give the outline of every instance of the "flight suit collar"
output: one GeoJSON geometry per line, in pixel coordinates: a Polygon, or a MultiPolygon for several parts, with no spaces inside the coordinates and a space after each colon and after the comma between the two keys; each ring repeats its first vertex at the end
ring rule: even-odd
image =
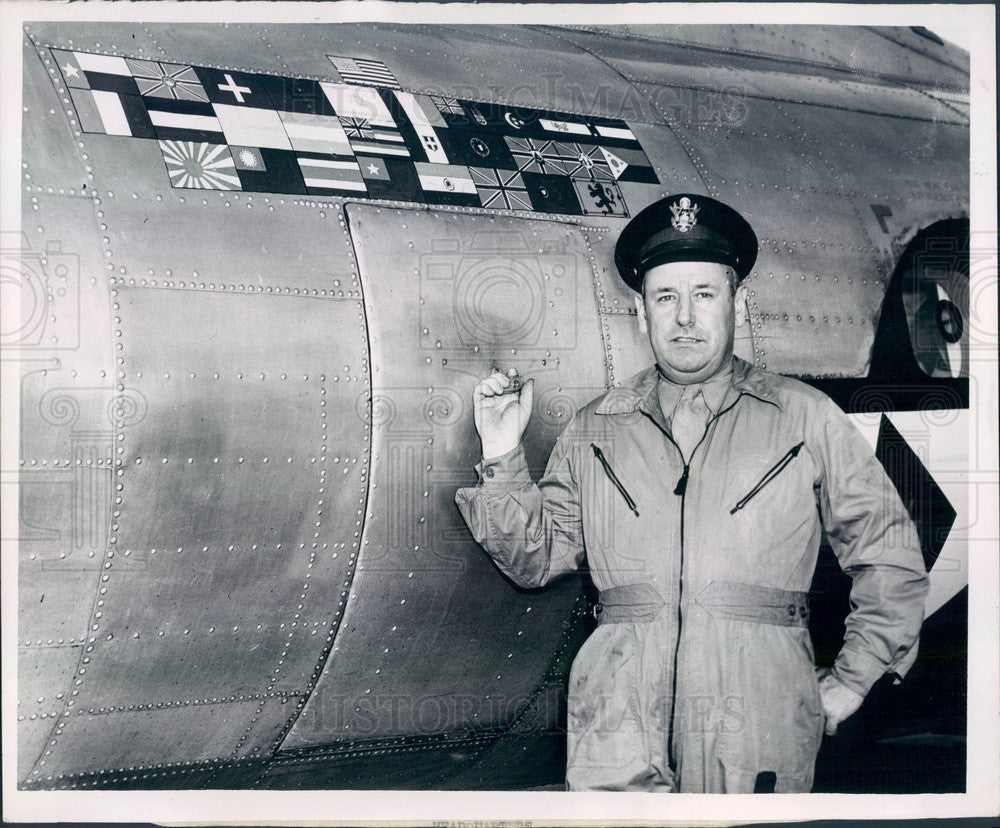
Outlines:
{"type": "MultiPolygon", "coordinates": [[[[658,395],[659,372],[657,366],[653,365],[634,376],[620,387],[610,390],[594,412],[602,415],[625,414],[641,411],[649,415],[662,425],[666,426],[660,405],[658,395]]],[[[768,375],[760,369],[734,355],[731,382],[737,392],[748,394],[783,410],[783,405],[769,382],[768,375]]]]}

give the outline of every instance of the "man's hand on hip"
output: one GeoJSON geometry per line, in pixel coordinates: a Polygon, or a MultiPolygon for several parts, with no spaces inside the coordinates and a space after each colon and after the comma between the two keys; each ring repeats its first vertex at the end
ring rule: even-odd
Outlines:
{"type": "Polygon", "coordinates": [[[856,712],[862,704],[864,697],[835,678],[828,668],[818,669],[821,704],[826,718],[825,731],[827,735],[835,735],[839,724],[856,712]]]}
{"type": "Polygon", "coordinates": [[[487,460],[501,456],[517,447],[525,430],[531,414],[533,397],[533,379],[528,379],[520,386],[516,369],[510,369],[506,375],[497,370],[476,386],[473,395],[475,424],[481,440],[483,458],[487,460]]]}

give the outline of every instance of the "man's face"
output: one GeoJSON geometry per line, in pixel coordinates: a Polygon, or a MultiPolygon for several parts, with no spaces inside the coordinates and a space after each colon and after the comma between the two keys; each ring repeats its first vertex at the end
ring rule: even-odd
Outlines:
{"type": "Polygon", "coordinates": [[[746,322],[745,289],[740,287],[734,296],[729,279],[730,268],[722,264],[706,262],[673,262],[654,267],[645,274],[643,295],[636,299],[641,331],[649,335],[650,343],[658,364],[667,378],[680,384],[700,382],[712,377],[727,365],[732,356],[735,326],[746,322]]]}

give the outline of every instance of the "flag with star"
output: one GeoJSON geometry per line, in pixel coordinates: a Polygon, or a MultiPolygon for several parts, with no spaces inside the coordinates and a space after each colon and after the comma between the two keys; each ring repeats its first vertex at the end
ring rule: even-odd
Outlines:
{"type": "Polygon", "coordinates": [[[421,185],[413,162],[408,159],[389,156],[358,156],[357,161],[370,198],[422,202],[423,198],[421,185]]]}
{"type": "Polygon", "coordinates": [[[82,72],[86,81],[86,87],[93,90],[126,95],[139,95],[139,89],[124,58],[111,55],[102,55],[76,51],[72,53],[77,65],[82,72]]]}
{"type": "Polygon", "coordinates": [[[89,89],[89,84],[74,52],[66,50],[49,49],[54,62],[61,72],[63,80],[67,87],[89,89]]]}
{"type": "Polygon", "coordinates": [[[79,129],[85,133],[158,140],[172,187],[350,195],[361,197],[576,215],[628,216],[618,183],[659,184],[658,178],[631,128],[624,121],[403,91],[380,62],[356,58],[337,58],[341,76],[335,81],[288,77],[192,65],[182,62],[50,48],[53,79],[61,78],[74,107],[79,129]]]}
{"type": "Polygon", "coordinates": [[[533,207],[525,184],[520,173],[516,171],[471,167],[470,172],[474,183],[478,191],[482,206],[499,209],[532,211],[533,207]]]}
{"type": "Polygon", "coordinates": [[[126,58],[126,62],[141,95],[178,100],[209,101],[208,97],[192,66],[126,58]]]}

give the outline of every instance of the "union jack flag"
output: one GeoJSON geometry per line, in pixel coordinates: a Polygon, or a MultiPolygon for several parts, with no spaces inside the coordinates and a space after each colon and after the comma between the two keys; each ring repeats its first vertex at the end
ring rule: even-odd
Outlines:
{"type": "Polygon", "coordinates": [[[601,147],[590,145],[582,145],[578,143],[556,142],[556,150],[566,169],[566,174],[575,179],[606,181],[614,181],[615,177],[601,147]]]}
{"type": "Polygon", "coordinates": [[[472,179],[479,193],[482,206],[512,210],[533,210],[527,190],[520,173],[515,171],[486,168],[470,168],[472,179]]]}
{"type": "Polygon", "coordinates": [[[374,138],[374,131],[370,125],[368,119],[351,117],[339,117],[348,138],[363,139],[369,140],[374,138]]]}
{"type": "Polygon", "coordinates": [[[431,99],[441,113],[448,114],[464,115],[465,113],[457,99],[452,97],[437,96],[431,95],[431,99]]]}
{"type": "Polygon", "coordinates": [[[533,172],[547,174],[567,175],[564,159],[557,149],[557,142],[544,140],[538,140],[507,137],[505,138],[520,172],[533,172]]]}

